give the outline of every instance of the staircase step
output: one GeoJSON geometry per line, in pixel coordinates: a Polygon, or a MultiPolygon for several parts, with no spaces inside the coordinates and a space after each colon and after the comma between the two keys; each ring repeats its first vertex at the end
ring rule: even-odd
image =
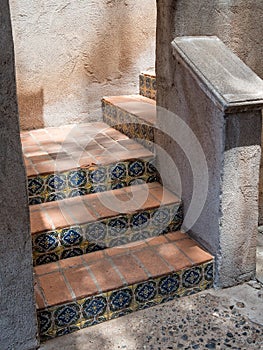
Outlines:
{"type": "Polygon", "coordinates": [[[110,126],[126,135],[131,139],[135,139],[149,150],[153,150],[154,132],[154,126],[156,122],[156,102],[140,95],[127,95],[123,96],[104,97],[102,100],[103,120],[110,126]]]}
{"type": "Polygon", "coordinates": [[[54,201],[86,194],[99,192],[127,186],[138,180],[149,182],[159,180],[154,165],[154,155],[146,148],[104,123],[88,123],[86,124],[70,125],[59,127],[53,127],[23,132],[21,136],[28,181],[29,201],[30,205],[54,201]]]}
{"type": "Polygon", "coordinates": [[[152,238],[117,248],[112,248],[79,257],[57,262],[44,266],[35,267],[35,288],[40,336],[42,341],[73,332],[77,330],[119,317],[137,310],[144,309],[176,298],[195,293],[213,287],[213,257],[185,234],[179,231],[152,238]]]}
{"type": "Polygon", "coordinates": [[[157,90],[156,83],[156,77],[154,68],[151,68],[143,72],[139,75],[139,83],[140,95],[144,96],[151,99],[156,100],[156,88],[157,90]]]}
{"type": "Polygon", "coordinates": [[[117,246],[178,230],[181,226],[183,216],[181,202],[175,195],[163,188],[158,182],[141,185],[137,185],[95,194],[91,194],[80,197],[71,198],[60,201],[31,206],[30,210],[34,265],[40,265],[104,249],[110,247],[117,246]]]}

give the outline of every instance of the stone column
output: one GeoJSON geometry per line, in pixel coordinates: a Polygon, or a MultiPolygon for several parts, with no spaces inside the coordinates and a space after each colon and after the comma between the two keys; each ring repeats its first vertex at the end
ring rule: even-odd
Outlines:
{"type": "Polygon", "coordinates": [[[37,339],[37,329],[33,287],[33,276],[31,242],[28,204],[27,199],[27,183],[21,148],[15,79],[13,43],[8,0],[2,0],[0,15],[0,151],[0,220],[1,224],[0,229],[0,315],[0,349],[6,349],[23,350],[36,349],[38,344],[37,339]]]}
{"type": "Polygon", "coordinates": [[[156,132],[156,142],[169,153],[177,167],[181,182],[181,188],[176,187],[176,178],[171,178],[169,161],[160,151],[158,159],[160,167],[163,171],[163,183],[174,191],[180,193],[184,204],[185,214],[184,228],[198,241],[214,255],[216,260],[216,285],[222,287],[232,286],[255,276],[256,258],[256,244],[258,213],[258,192],[259,170],[261,147],[261,109],[263,105],[263,81],[236,56],[217,37],[181,37],[174,40],[173,45],[175,72],[173,87],[169,94],[169,111],[158,107],[158,127],[162,132],[156,132]],[[166,142],[164,133],[168,134],[175,142],[166,142]],[[166,168],[169,175],[165,175],[166,168]]]}

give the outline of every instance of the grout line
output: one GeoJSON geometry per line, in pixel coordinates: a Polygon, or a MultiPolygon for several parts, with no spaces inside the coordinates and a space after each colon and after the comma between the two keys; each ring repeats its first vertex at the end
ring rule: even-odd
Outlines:
{"type": "Polygon", "coordinates": [[[118,268],[111,257],[107,256],[106,258],[109,262],[113,268],[114,270],[119,276],[125,286],[129,285],[128,284],[127,280],[125,278],[119,270],[118,268]]]}
{"type": "Polygon", "coordinates": [[[46,216],[51,224],[52,228],[52,230],[56,230],[56,228],[51,216],[49,215],[51,214],[49,214],[47,209],[44,209],[41,205],[41,212],[43,212],[47,215],[46,216]]]}
{"type": "Polygon", "coordinates": [[[95,275],[94,274],[92,270],[84,259],[82,259],[83,263],[84,266],[90,275],[97,288],[98,292],[99,293],[103,293],[103,291],[100,286],[97,280],[95,275]]]}
{"type": "Polygon", "coordinates": [[[133,254],[135,253],[131,253],[131,255],[138,263],[140,267],[141,267],[148,277],[148,278],[152,278],[153,276],[151,274],[144,265],[139,258],[135,255],[133,254]]]}
{"type": "MultiPolygon", "coordinates": [[[[147,243],[147,244],[152,251],[168,266],[171,271],[172,272],[176,271],[175,270],[173,266],[167,261],[158,253],[157,249],[153,248],[155,247],[159,246],[158,247],[161,245],[153,246],[152,246],[147,243]]],[[[160,244],[163,245],[165,244],[160,244]]]]}
{"type": "Polygon", "coordinates": [[[176,245],[176,242],[172,242],[170,243],[174,243],[173,244],[186,258],[191,262],[194,267],[195,263],[195,262],[185,253],[183,249],[182,249],[176,245]]]}
{"type": "MultiPolygon", "coordinates": [[[[47,302],[45,294],[43,288],[41,287],[40,282],[38,276],[35,276],[35,280],[39,291],[43,299],[45,307],[46,309],[49,306],[47,302]]],[[[36,301],[36,296],[35,299],[36,301]]]]}
{"type": "Polygon", "coordinates": [[[70,284],[64,273],[63,269],[61,268],[60,267],[59,271],[63,277],[66,285],[72,297],[72,299],[76,300],[76,296],[73,289],[70,284]]]}

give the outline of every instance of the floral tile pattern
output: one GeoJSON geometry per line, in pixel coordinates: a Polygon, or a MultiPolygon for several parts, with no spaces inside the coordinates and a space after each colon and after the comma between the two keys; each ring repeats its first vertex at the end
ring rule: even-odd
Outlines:
{"type": "Polygon", "coordinates": [[[160,277],[154,278],[104,293],[85,298],[60,305],[37,310],[40,339],[42,341],[73,332],[80,329],[123,316],[135,311],[145,309],[181,297],[199,292],[213,287],[213,279],[214,263],[212,259],[209,262],[178,271],[175,271],[160,277]]]}
{"type": "Polygon", "coordinates": [[[149,159],[133,159],[125,161],[113,163],[104,166],[96,165],[92,165],[82,169],[72,170],[55,174],[32,176],[28,178],[28,182],[29,204],[31,205],[60,200],[73,197],[85,195],[91,193],[103,192],[108,190],[120,188],[128,186],[132,184],[139,179],[147,183],[154,182],[159,180],[159,176],[157,171],[153,165],[153,158],[149,159]]]}
{"type": "Polygon", "coordinates": [[[154,126],[150,123],[144,121],[137,116],[126,111],[104,99],[103,98],[102,103],[103,119],[105,123],[129,137],[130,139],[134,139],[143,146],[151,151],[155,150],[154,149],[153,145],[154,139],[154,126]]]}
{"type": "Polygon", "coordinates": [[[141,73],[139,76],[139,83],[140,95],[156,100],[156,94],[157,90],[156,83],[156,79],[155,75],[145,73],[141,73]]]}
{"type": "MultiPolygon", "coordinates": [[[[116,216],[98,221],[51,231],[38,233],[33,235],[32,243],[33,249],[33,262],[35,266],[92,252],[110,247],[118,246],[170,232],[180,229],[182,222],[182,208],[180,203],[172,205],[166,205],[152,209],[144,210],[134,213],[116,216]]],[[[211,273],[207,270],[207,277],[211,273]]]]}

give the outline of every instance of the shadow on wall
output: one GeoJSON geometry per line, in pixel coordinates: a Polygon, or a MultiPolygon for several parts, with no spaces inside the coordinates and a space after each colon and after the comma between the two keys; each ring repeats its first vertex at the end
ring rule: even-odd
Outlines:
{"type": "Polygon", "coordinates": [[[134,62],[138,59],[138,55],[145,50],[145,45],[143,45],[143,36],[140,41],[141,31],[139,27],[135,27],[130,17],[133,15],[132,8],[134,6],[125,1],[110,0],[107,4],[101,25],[103,29],[98,32],[91,46],[83,52],[83,59],[84,69],[88,82],[99,83],[105,83],[120,79],[134,66],[134,62]],[[140,42],[141,46],[138,46],[138,42],[140,42]]]}
{"type": "Polygon", "coordinates": [[[28,126],[34,125],[35,128],[41,128],[45,127],[44,122],[43,116],[44,104],[44,93],[42,88],[34,93],[22,94],[18,94],[18,101],[20,121],[20,129],[24,130],[28,129],[28,126]],[[30,125],[28,122],[30,119],[30,125]]]}

